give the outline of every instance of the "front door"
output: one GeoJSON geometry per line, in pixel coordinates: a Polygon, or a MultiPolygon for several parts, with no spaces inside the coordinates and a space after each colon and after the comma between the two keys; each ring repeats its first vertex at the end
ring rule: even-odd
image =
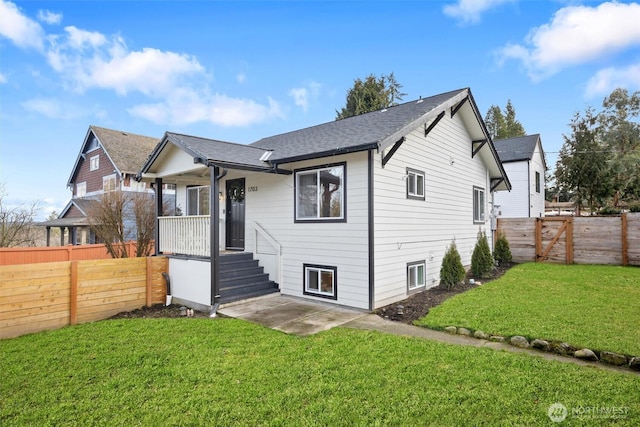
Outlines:
{"type": "Polygon", "coordinates": [[[226,249],[239,250],[244,250],[245,240],[245,178],[230,180],[226,181],[226,249]]]}

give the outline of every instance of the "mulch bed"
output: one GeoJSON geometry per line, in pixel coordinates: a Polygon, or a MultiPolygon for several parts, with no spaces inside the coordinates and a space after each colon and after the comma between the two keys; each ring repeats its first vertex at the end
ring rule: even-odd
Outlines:
{"type": "Polygon", "coordinates": [[[508,264],[503,266],[495,268],[489,277],[481,279],[476,278],[468,271],[463,284],[460,284],[450,289],[438,286],[413,295],[406,299],[386,306],[376,310],[375,313],[381,317],[391,320],[409,324],[413,324],[414,321],[427,315],[430,309],[440,304],[451,297],[477,287],[477,284],[469,284],[470,278],[483,284],[500,277],[515,264],[508,264]],[[399,306],[402,306],[401,311],[404,314],[398,314],[399,306]]]}
{"type": "MultiPolygon", "coordinates": [[[[495,268],[490,277],[482,279],[476,279],[469,271],[463,284],[458,285],[451,289],[435,287],[413,295],[406,299],[378,309],[374,312],[379,316],[391,320],[411,324],[416,320],[428,314],[429,310],[451,297],[477,287],[478,285],[470,285],[468,280],[473,279],[484,284],[503,275],[513,264],[495,268]],[[398,314],[398,306],[402,306],[402,315],[398,314]]],[[[111,319],[146,318],[174,318],[187,317],[183,306],[174,304],[167,306],[163,304],[156,304],[150,307],[143,307],[132,311],[119,313],[111,317],[111,319]]],[[[198,318],[208,317],[209,313],[194,310],[193,317],[198,318]]]]}

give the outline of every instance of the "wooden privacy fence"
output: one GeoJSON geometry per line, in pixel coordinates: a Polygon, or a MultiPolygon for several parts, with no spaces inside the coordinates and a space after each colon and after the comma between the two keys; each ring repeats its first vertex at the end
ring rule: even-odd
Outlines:
{"type": "MultiPolygon", "coordinates": [[[[49,262],[81,260],[104,259],[109,259],[111,258],[104,244],[92,244],[88,245],[73,245],[53,247],[22,247],[0,248],[0,265],[6,265],[27,264],[49,262]]],[[[137,242],[131,241],[125,243],[127,252],[130,257],[136,256],[137,242]]]]}
{"type": "Polygon", "coordinates": [[[640,213],[625,213],[620,216],[610,217],[562,217],[530,218],[498,218],[498,233],[505,233],[515,262],[526,262],[530,261],[559,263],[629,265],[640,266],[640,213]]]}
{"type": "Polygon", "coordinates": [[[168,264],[166,257],[146,257],[102,260],[74,261],[5,266],[0,266],[0,338],[13,337],[34,332],[105,319],[123,311],[130,311],[143,306],[165,302],[166,286],[162,273],[167,272],[168,264]]]}

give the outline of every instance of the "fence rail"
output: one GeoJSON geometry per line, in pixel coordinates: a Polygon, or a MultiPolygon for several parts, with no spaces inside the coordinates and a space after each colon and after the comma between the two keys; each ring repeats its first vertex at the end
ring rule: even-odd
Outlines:
{"type": "Polygon", "coordinates": [[[515,262],[539,261],[561,263],[627,265],[640,266],[640,213],[625,213],[620,216],[610,217],[563,217],[498,219],[498,232],[504,233],[508,241],[515,262]]]}
{"type": "MultiPolygon", "coordinates": [[[[111,258],[104,244],[93,244],[89,245],[73,245],[53,247],[24,247],[0,248],[0,266],[5,265],[12,265],[42,263],[65,261],[102,259],[109,259],[111,258]]],[[[135,257],[137,245],[135,241],[125,243],[127,252],[130,257],[135,257]]]]}
{"type": "Polygon", "coordinates": [[[0,339],[66,326],[105,319],[120,312],[165,302],[166,287],[162,274],[168,270],[168,263],[165,257],[136,258],[59,262],[22,265],[0,266],[0,339]]]}

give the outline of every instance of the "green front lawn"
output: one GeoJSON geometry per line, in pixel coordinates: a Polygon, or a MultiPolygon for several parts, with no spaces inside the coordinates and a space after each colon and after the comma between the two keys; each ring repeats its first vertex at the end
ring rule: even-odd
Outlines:
{"type": "Polygon", "coordinates": [[[573,409],[604,406],[624,409],[620,425],[640,425],[640,379],[633,373],[619,373],[549,361],[534,356],[455,346],[373,332],[339,328],[307,338],[290,336],[243,321],[230,319],[126,319],[99,322],[0,341],[0,426],[91,425],[161,426],[168,425],[337,425],[551,425],[546,412],[552,403],[563,403],[571,411],[566,425],[581,425],[586,420],[570,414],[573,409]]]}
{"type": "Polygon", "coordinates": [[[443,328],[450,325],[484,331],[488,333],[508,336],[516,335],[562,341],[575,345],[600,350],[605,350],[640,356],[640,268],[593,265],[561,265],[530,263],[514,266],[501,278],[450,299],[441,305],[431,310],[427,316],[417,321],[418,325],[434,328],[443,328]]]}

